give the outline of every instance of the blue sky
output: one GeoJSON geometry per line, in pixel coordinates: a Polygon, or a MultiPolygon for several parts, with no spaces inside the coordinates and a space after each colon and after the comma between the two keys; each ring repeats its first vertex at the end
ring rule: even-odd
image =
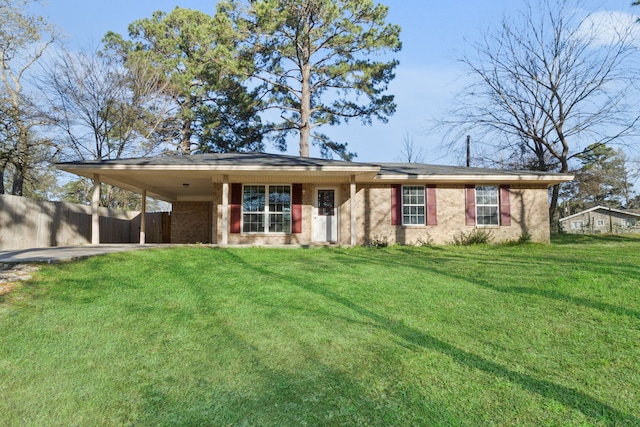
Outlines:
{"type": "MultiPolygon", "coordinates": [[[[384,0],[380,2],[390,7],[388,21],[401,26],[402,51],[396,56],[400,63],[389,91],[396,96],[397,111],[387,124],[376,122],[371,126],[362,126],[356,123],[321,130],[340,142],[349,142],[349,150],[357,153],[357,161],[394,161],[400,159],[402,143],[406,135],[410,135],[416,145],[423,147],[425,163],[461,164],[462,160],[452,156],[441,149],[442,136],[425,131],[429,119],[440,117],[454,98],[463,72],[455,59],[492,24],[497,24],[503,15],[515,13],[522,4],[517,0],[455,0],[441,1],[419,0],[384,0]]],[[[148,17],[156,10],[170,11],[177,6],[196,9],[213,14],[215,10],[215,0],[112,0],[105,2],[82,0],[49,0],[38,12],[47,17],[66,34],[66,41],[72,47],[92,47],[98,44],[105,33],[109,30],[125,34],[129,23],[137,19],[148,17]]],[[[631,0],[587,1],[589,9],[640,14],[640,7],[630,8],[631,0]]],[[[297,140],[289,142],[289,154],[297,154],[297,140]]],[[[311,156],[318,156],[319,152],[312,147],[311,156]]]]}

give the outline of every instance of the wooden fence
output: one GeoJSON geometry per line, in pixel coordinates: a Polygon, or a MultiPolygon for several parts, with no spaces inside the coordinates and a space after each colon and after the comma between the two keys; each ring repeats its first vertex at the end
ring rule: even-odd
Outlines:
{"type": "MultiPolygon", "coordinates": [[[[63,246],[87,244],[91,243],[91,207],[62,202],[53,202],[34,200],[23,197],[7,195],[0,195],[0,250],[16,250],[40,247],[63,246]]],[[[141,213],[136,211],[121,211],[105,208],[99,208],[100,224],[100,243],[139,243],[140,219],[141,213]]],[[[170,213],[146,213],[146,243],[170,243],[170,213]]]]}

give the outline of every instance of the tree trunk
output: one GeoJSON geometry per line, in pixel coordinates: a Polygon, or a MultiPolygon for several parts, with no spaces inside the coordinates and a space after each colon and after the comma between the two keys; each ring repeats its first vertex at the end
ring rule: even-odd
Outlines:
{"type": "Polygon", "coordinates": [[[310,157],[310,149],[309,147],[311,131],[311,98],[310,81],[311,69],[308,61],[303,64],[302,71],[301,101],[300,110],[300,130],[299,128],[300,136],[300,157],[310,157]]]}
{"type": "Polygon", "coordinates": [[[16,166],[16,170],[13,176],[12,191],[12,195],[21,196],[23,195],[24,179],[24,170],[22,166],[16,166]]]}
{"type": "Polygon", "coordinates": [[[181,134],[180,148],[181,154],[186,155],[191,155],[191,138],[192,134],[191,125],[191,120],[184,119],[180,134],[181,134]]]}
{"type": "Polygon", "coordinates": [[[555,231],[554,222],[554,218],[559,196],[560,184],[557,184],[552,187],[551,200],[549,208],[549,215],[550,227],[551,231],[555,231]]]}
{"type": "Polygon", "coordinates": [[[5,178],[6,166],[7,162],[5,161],[4,160],[0,169],[0,194],[5,194],[5,178]]]}

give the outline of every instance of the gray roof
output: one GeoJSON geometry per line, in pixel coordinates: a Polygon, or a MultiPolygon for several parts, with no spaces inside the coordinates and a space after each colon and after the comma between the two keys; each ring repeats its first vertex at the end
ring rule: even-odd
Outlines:
{"type": "Polygon", "coordinates": [[[419,175],[423,176],[436,175],[440,176],[447,175],[495,175],[497,174],[511,176],[516,176],[524,174],[532,176],[543,176],[554,175],[554,173],[533,171],[523,171],[499,169],[469,167],[441,165],[435,165],[415,163],[373,163],[381,167],[379,175],[419,175]]]}
{"type": "Polygon", "coordinates": [[[212,165],[231,165],[235,166],[250,165],[279,167],[296,166],[318,167],[329,166],[343,166],[347,167],[372,166],[367,164],[314,158],[306,158],[295,156],[277,154],[250,152],[252,153],[217,153],[186,155],[171,155],[113,160],[70,162],[58,163],[58,165],[119,165],[142,166],[161,166],[165,165],[184,166],[197,165],[201,166],[212,165]]]}
{"type": "Polygon", "coordinates": [[[478,175],[491,175],[516,176],[524,174],[531,176],[539,176],[560,175],[546,172],[524,171],[484,168],[470,168],[459,166],[435,165],[415,163],[355,162],[314,158],[305,158],[296,156],[255,152],[257,153],[220,153],[185,155],[173,155],[98,161],[66,162],[58,163],[59,166],[82,165],[106,166],[111,165],[150,166],[201,166],[212,165],[223,166],[227,165],[237,166],[298,167],[320,167],[331,166],[357,169],[362,168],[381,167],[378,175],[439,176],[478,175]]]}
{"type": "Polygon", "coordinates": [[[596,211],[604,211],[605,213],[614,212],[618,214],[631,216],[632,217],[636,217],[640,218],[640,213],[636,212],[633,210],[625,210],[612,208],[605,206],[599,205],[588,209],[583,210],[571,215],[564,217],[559,220],[561,222],[576,218],[588,213],[596,211]]]}

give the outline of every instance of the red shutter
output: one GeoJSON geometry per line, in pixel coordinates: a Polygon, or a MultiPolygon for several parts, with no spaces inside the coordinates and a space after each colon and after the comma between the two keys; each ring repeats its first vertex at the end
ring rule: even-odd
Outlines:
{"type": "Polygon", "coordinates": [[[241,233],[242,190],[242,184],[238,183],[232,183],[231,186],[230,225],[230,233],[241,233]]]}
{"type": "Polygon", "coordinates": [[[465,203],[466,225],[476,226],[476,214],[475,191],[475,186],[467,186],[465,189],[465,203]]]}
{"type": "Polygon", "coordinates": [[[436,187],[432,185],[426,187],[426,225],[437,225],[437,210],[436,187]]]}
{"type": "Polygon", "coordinates": [[[397,184],[393,184],[391,187],[391,225],[402,225],[402,190],[401,185],[397,184]]]}
{"type": "Polygon", "coordinates": [[[302,184],[293,184],[292,187],[292,232],[297,234],[302,233],[302,184]]]}
{"type": "Polygon", "coordinates": [[[499,201],[500,205],[500,225],[505,226],[510,226],[511,224],[510,196],[510,186],[501,186],[500,189],[499,201]]]}

